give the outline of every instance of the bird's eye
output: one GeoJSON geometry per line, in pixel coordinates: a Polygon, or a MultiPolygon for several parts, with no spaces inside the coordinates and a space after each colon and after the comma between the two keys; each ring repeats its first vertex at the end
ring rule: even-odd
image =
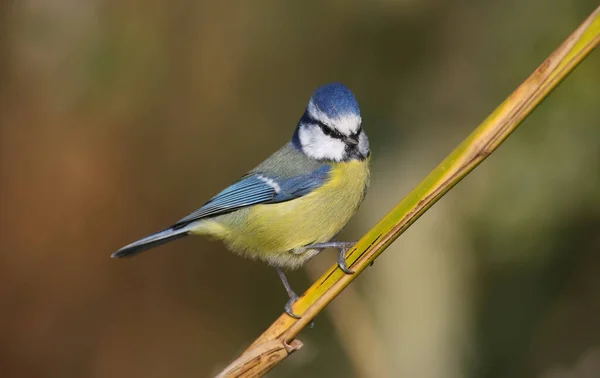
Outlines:
{"type": "Polygon", "coordinates": [[[337,139],[343,139],[344,137],[345,136],[338,131],[330,128],[321,122],[317,122],[317,124],[320,128],[324,134],[337,139]]]}

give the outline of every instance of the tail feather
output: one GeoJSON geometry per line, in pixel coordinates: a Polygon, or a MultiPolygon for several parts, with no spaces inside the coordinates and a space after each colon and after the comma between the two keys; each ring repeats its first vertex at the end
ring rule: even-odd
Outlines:
{"type": "Polygon", "coordinates": [[[186,228],[177,229],[169,228],[141,239],[122,248],[115,252],[110,256],[113,258],[130,257],[151,248],[164,244],[173,240],[187,236],[189,232],[186,228]]]}

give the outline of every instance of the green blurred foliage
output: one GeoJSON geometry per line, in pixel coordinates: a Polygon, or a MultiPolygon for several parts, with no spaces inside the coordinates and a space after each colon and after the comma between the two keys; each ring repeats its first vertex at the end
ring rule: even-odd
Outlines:
{"type": "MultiPolygon", "coordinates": [[[[456,145],[548,55],[597,5],[596,1],[518,0],[484,2],[419,0],[241,2],[24,0],[4,2],[0,12],[0,339],[0,371],[3,377],[202,377],[218,372],[280,314],[286,296],[272,268],[231,255],[220,244],[198,238],[174,243],[125,262],[108,259],[112,251],[187,214],[287,141],[313,89],[324,82],[343,81],[356,93],[373,147],[373,181],[370,195],[344,236],[353,240],[374,223],[456,145]]],[[[386,376],[437,377],[545,377],[596,376],[600,375],[600,118],[597,109],[600,92],[600,57],[596,52],[576,70],[497,152],[420,220],[350,288],[361,294],[339,310],[317,318],[316,328],[300,335],[307,346],[271,373],[273,377],[338,377],[375,375],[355,357],[364,352],[386,376]],[[357,315],[352,306],[368,309],[361,317],[372,334],[354,334],[343,327],[357,315]]],[[[330,253],[311,262],[312,271],[320,271],[335,258],[330,253]]],[[[301,272],[290,275],[295,288],[307,287],[309,279],[301,272]]]]}

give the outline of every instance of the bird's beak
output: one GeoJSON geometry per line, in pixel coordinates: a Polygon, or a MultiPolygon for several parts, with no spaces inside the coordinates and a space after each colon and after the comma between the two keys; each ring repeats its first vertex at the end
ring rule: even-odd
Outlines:
{"type": "Polygon", "coordinates": [[[358,136],[353,136],[349,137],[346,137],[345,139],[346,143],[350,145],[355,146],[359,144],[358,136]]]}

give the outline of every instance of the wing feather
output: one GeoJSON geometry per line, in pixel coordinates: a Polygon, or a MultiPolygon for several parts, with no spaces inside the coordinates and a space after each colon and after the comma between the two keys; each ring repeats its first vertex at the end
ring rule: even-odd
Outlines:
{"type": "Polygon", "coordinates": [[[275,203],[287,201],[307,194],[319,187],[328,179],[331,166],[325,165],[308,174],[284,179],[264,173],[255,172],[243,177],[208,201],[205,205],[177,222],[173,227],[175,229],[183,227],[190,223],[203,218],[225,214],[249,206],[264,203],[275,203]]]}

